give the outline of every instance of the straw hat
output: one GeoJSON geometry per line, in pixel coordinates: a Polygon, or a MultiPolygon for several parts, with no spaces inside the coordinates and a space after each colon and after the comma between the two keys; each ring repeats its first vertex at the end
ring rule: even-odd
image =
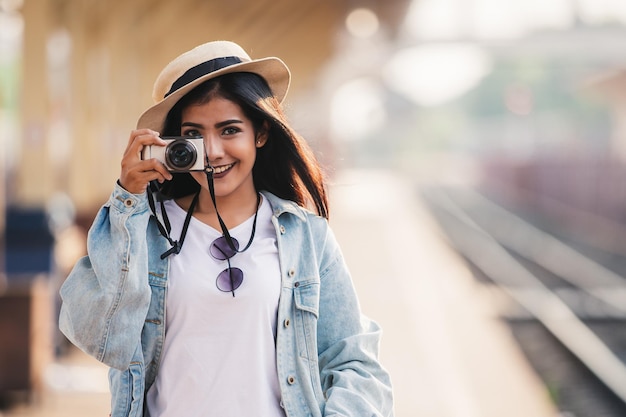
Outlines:
{"type": "Polygon", "coordinates": [[[143,113],[137,122],[137,128],[149,128],[158,132],[162,130],[166,116],[171,109],[181,98],[195,87],[208,80],[225,74],[237,72],[249,72],[258,74],[265,79],[276,98],[282,102],[287,92],[290,81],[290,71],[283,61],[275,57],[270,57],[252,60],[246,52],[237,44],[229,41],[215,41],[200,45],[189,51],[182,54],[168,64],[158,76],[154,85],[152,96],[155,104],[143,113]]]}

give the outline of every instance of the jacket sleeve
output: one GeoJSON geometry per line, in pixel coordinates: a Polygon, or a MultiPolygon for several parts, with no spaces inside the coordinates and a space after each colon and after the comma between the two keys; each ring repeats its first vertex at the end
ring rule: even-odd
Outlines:
{"type": "Polygon", "coordinates": [[[324,416],[380,416],[389,417],[393,416],[393,398],[390,377],[378,360],[381,329],[377,324],[361,314],[358,299],[349,272],[332,231],[328,228],[322,260],[320,298],[320,312],[318,322],[318,345],[320,373],[323,390],[327,399],[324,416]]]}
{"type": "Polygon", "coordinates": [[[130,194],[117,184],[107,203],[100,209],[88,234],[87,243],[88,255],[79,260],[62,286],[60,292],[62,302],[58,326],[68,339],[83,351],[109,366],[123,370],[128,368],[133,354],[140,341],[141,333],[149,306],[151,293],[148,281],[148,264],[146,231],[150,215],[146,196],[130,194]]]}

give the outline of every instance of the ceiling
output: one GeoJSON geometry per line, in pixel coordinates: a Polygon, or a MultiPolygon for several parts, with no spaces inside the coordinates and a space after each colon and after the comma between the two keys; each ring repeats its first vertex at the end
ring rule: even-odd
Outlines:
{"type": "Polygon", "coordinates": [[[224,1],[184,0],[171,1],[166,0],[49,0],[56,25],[68,27],[77,36],[85,37],[88,47],[109,43],[113,39],[123,38],[122,44],[139,57],[147,68],[148,78],[153,80],[163,66],[182,51],[210,40],[222,39],[235,41],[244,47],[253,58],[264,56],[279,56],[286,62],[295,74],[293,88],[298,89],[309,84],[316,71],[333,53],[337,32],[343,29],[346,16],[354,8],[367,7],[377,14],[382,25],[391,33],[395,32],[408,6],[409,0],[374,0],[370,1],[346,0],[231,0],[224,1]]]}

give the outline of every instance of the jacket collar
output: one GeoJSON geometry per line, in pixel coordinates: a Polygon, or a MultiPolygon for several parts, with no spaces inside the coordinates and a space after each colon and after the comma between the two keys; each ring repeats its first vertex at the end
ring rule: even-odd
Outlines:
{"type": "Polygon", "coordinates": [[[274,215],[277,219],[281,215],[285,213],[290,213],[295,215],[305,222],[306,218],[306,209],[302,208],[292,201],[283,199],[267,191],[261,191],[261,193],[264,197],[268,199],[274,215]]]}

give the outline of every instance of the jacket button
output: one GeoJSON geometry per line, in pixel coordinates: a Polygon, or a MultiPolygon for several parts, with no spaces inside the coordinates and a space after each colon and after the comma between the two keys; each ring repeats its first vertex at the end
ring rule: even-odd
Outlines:
{"type": "Polygon", "coordinates": [[[301,285],[300,284],[299,282],[295,282],[294,287],[297,288],[301,285]]]}
{"type": "Polygon", "coordinates": [[[293,268],[289,270],[288,273],[289,277],[294,277],[295,275],[295,268],[294,270],[293,268]]]}
{"type": "Polygon", "coordinates": [[[286,230],[284,226],[282,224],[279,229],[279,230],[281,234],[285,234],[286,230]]]}
{"type": "Polygon", "coordinates": [[[132,207],[134,205],[134,201],[130,198],[128,198],[124,200],[124,205],[127,207],[132,207]]]}
{"type": "Polygon", "coordinates": [[[289,327],[290,325],[290,319],[285,319],[284,322],[284,327],[289,327]]]}
{"type": "Polygon", "coordinates": [[[295,377],[293,376],[289,376],[287,379],[287,381],[289,385],[293,385],[295,382],[295,377]]]}

